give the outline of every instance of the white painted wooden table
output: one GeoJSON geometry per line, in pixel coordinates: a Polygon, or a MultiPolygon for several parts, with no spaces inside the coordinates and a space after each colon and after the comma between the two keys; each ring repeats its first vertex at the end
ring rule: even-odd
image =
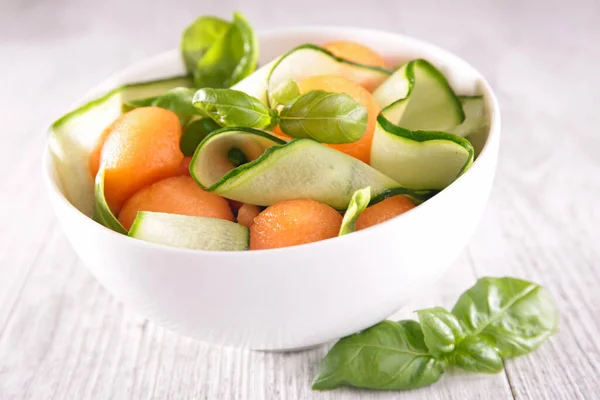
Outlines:
{"type": "Polygon", "coordinates": [[[283,1],[181,1],[177,2],[109,1],[35,1],[1,0],[0,5],[0,243],[0,399],[213,399],[388,398],[419,399],[580,399],[600,399],[600,133],[600,45],[600,3],[596,1],[418,1],[370,1],[368,10],[349,1],[302,0],[293,5],[283,1]],[[309,388],[319,362],[329,346],[288,354],[265,353],[215,347],[185,338],[149,323],[112,298],[87,272],[61,233],[47,201],[39,170],[45,127],[91,86],[127,65],[177,45],[181,29],[198,14],[228,15],[235,8],[242,10],[257,28],[310,24],[356,25],[405,33],[436,43],[461,55],[484,73],[496,90],[503,109],[503,137],[499,168],[490,202],[475,238],[446,276],[398,315],[406,318],[417,306],[451,305],[459,294],[483,275],[514,275],[542,283],[553,293],[561,309],[561,331],[535,354],[506,362],[506,373],[492,376],[448,373],[436,386],[399,394],[345,389],[321,394],[309,388]]]}

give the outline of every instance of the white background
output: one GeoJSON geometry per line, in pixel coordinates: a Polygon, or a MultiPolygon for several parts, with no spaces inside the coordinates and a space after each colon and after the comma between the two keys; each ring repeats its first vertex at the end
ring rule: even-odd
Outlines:
{"type": "Polygon", "coordinates": [[[0,0],[0,369],[0,399],[57,399],[240,398],[387,398],[420,399],[513,398],[534,399],[597,398],[600,387],[600,45],[600,1],[333,1],[316,0],[284,1],[66,1],[0,0]],[[199,14],[214,14],[229,18],[233,9],[240,9],[257,28],[326,24],[368,27],[404,33],[435,43],[465,58],[483,73],[497,92],[503,113],[503,135],[498,173],[490,203],[475,238],[446,276],[400,314],[406,318],[415,307],[441,305],[450,307],[460,293],[484,275],[515,275],[547,285],[561,308],[561,332],[533,355],[506,362],[506,373],[493,376],[467,375],[451,371],[436,386],[401,394],[351,390],[318,393],[309,389],[319,361],[329,346],[290,354],[261,353],[209,346],[168,332],[144,320],[110,297],[85,270],[60,232],[41,183],[40,157],[45,139],[45,127],[91,86],[132,63],[178,45],[180,31],[199,14]]]}

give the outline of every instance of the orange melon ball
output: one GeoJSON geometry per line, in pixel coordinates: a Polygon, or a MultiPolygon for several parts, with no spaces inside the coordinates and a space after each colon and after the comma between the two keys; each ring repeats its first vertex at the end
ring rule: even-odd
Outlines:
{"type": "Polygon", "coordinates": [[[356,229],[358,230],[365,229],[377,224],[384,222],[405,212],[415,207],[412,201],[407,197],[403,195],[395,195],[397,196],[390,197],[378,203],[367,208],[359,217],[356,224],[356,229]]]}
{"type": "Polygon", "coordinates": [[[204,191],[189,176],[177,176],[161,180],[143,188],[136,193],[126,202],[121,211],[118,218],[125,229],[129,230],[139,211],[147,211],[216,218],[233,221],[233,215],[226,199],[216,194],[204,191]]]}
{"type": "Polygon", "coordinates": [[[237,215],[237,222],[242,225],[249,227],[254,224],[254,220],[261,212],[261,208],[255,205],[249,204],[243,204],[239,209],[237,215]]]}
{"type": "Polygon", "coordinates": [[[350,61],[366,65],[382,67],[386,68],[386,64],[383,58],[376,52],[370,48],[357,42],[351,41],[342,40],[338,41],[334,41],[324,44],[323,47],[328,50],[336,56],[350,61]]]}
{"type": "Polygon", "coordinates": [[[305,93],[314,90],[322,90],[335,93],[345,93],[351,97],[364,107],[365,107],[368,113],[368,119],[366,131],[363,136],[356,142],[341,144],[330,144],[329,146],[335,149],[358,159],[368,164],[370,162],[371,146],[375,130],[377,117],[380,111],[380,107],[371,94],[364,88],[352,81],[340,75],[316,75],[305,79],[298,83],[301,93],[305,93]]]}
{"type": "Polygon", "coordinates": [[[337,236],[342,222],[342,217],[336,210],[325,204],[309,199],[298,199],[279,202],[269,207],[254,218],[254,222],[250,227],[250,249],[252,250],[280,248],[309,243],[332,238],[337,236]]]}
{"type": "Polygon", "coordinates": [[[192,158],[191,156],[187,157],[186,155],[179,166],[176,174],[177,176],[184,175],[190,176],[189,166],[191,162],[192,158]]]}
{"type": "Polygon", "coordinates": [[[105,196],[108,204],[112,211],[117,214],[125,202],[135,193],[142,188],[159,180],[176,175],[184,156],[179,147],[179,143],[181,135],[181,127],[178,116],[169,110],[156,107],[144,107],[132,110],[119,117],[109,128],[100,154],[99,165],[105,169],[105,196]]]}

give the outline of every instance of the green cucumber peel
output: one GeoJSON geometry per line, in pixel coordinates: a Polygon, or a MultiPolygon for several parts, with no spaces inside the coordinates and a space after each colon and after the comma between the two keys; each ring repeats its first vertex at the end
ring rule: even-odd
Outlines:
{"type": "Polygon", "coordinates": [[[503,358],[531,353],[558,330],[558,311],[555,303],[547,291],[539,285],[516,278],[481,278],[472,288],[462,294],[451,312],[441,307],[436,307],[417,311],[420,322],[412,321],[391,322],[385,321],[363,331],[340,339],[325,356],[313,384],[313,390],[327,390],[348,386],[384,390],[406,390],[435,383],[442,375],[447,365],[457,366],[467,371],[485,373],[497,373],[503,371],[503,358]]]}
{"type": "Polygon", "coordinates": [[[373,93],[374,98],[382,108],[382,112],[388,120],[401,127],[410,130],[420,130],[445,131],[463,122],[465,118],[461,102],[454,93],[444,75],[426,60],[418,59],[409,62],[397,71],[373,93]]]}
{"type": "Polygon", "coordinates": [[[118,233],[127,234],[127,231],[121,224],[111,211],[106,201],[104,191],[104,183],[105,171],[102,167],[98,172],[96,177],[94,195],[95,199],[93,217],[95,221],[112,230],[118,233]]]}
{"type": "Polygon", "coordinates": [[[207,190],[237,201],[264,206],[269,206],[279,201],[302,198],[308,198],[325,203],[338,210],[345,210],[356,190],[369,186],[374,194],[388,193],[391,189],[406,194],[413,194],[410,189],[402,188],[397,182],[359,160],[337,151],[310,139],[297,139],[287,142],[265,132],[247,128],[224,128],[208,136],[199,146],[191,163],[190,171],[192,176],[200,186],[207,190]],[[235,167],[228,158],[228,153],[234,146],[245,153],[249,162],[235,167]]]}
{"type": "Polygon", "coordinates": [[[474,148],[468,140],[446,132],[424,131],[412,131],[397,126],[389,121],[383,113],[378,116],[372,147],[371,165],[394,179],[403,186],[417,190],[442,190],[465,172],[472,165],[474,158],[474,148]]]}
{"type": "Polygon", "coordinates": [[[230,221],[220,219],[153,212],[140,211],[133,223],[128,236],[149,242],[174,247],[196,250],[223,251],[238,251],[249,250],[249,231],[247,227],[230,221]]]}
{"type": "Polygon", "coordinates": [[[342,236],[356,231],[356,223],[359,217],[368,206],[371,200],[371,188],[369,187],[358,190],[354,193],[345,212],[338,236],[342,236]]]}
{"type": "Polygon", "coordinates": [[[146,98],[160,95],[173,88],[191,86],[192,82],[189,76],[179,76],[157,80],[123,85],[69,112],[52,124],[49,130],[49,147],[59,187],[71,204],[87,216],[92,216],[94,209],[94,179],[88,167],[89,158],[104,130],[122,114],[123,105],[135,99],[146,98]]]}
{"type": "Polygon", "coordinates": [[[462,123],[448,130],[448,132],[461,137],[467,137],[469,136],[487,132],[489,126],[487,119],[485,108],[485,102],[483,96],[460,96],[459,99],[462,105],[463,110],[465,114],[465,118],[462,123]]]}
{"type": "Polygon", "coordinates": [[[366,131],[368,117],[367,110],[359,103],[347,94],[331,93],[320,90],[314,90],[301,95],[285,106],[280,113],[279,125],[281,130],[288,135],[295,138],[310,138],[322,143],[338,144],[354,142],[360,139],[366,131]]]}
{"type": "Polygon", "coordinates": [[[318,45],[307,43],[296,47],[285,53],[277,59],[266,76],[267,102],[272,105],[272,93],[279,88],[281,84],[291,79],[297,82],[309,76],[317,74],[341,74],[351,78],[354,77],[369,77],[377,86],[391,75],[391,71],[381,67],[365,65],[341,58],[336,56],[328,50],[318,45]]]}

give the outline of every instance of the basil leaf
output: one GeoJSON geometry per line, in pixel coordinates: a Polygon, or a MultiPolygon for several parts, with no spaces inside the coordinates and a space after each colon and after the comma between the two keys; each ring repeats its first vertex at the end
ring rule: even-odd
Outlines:
{"type": "Polygon", "coordinates": [[[333,144],[348,143],[359,140],[365,133],[368,119],[367,110],[347,94],[331,93],[320,90],[315,90],[302,95],[282,109],[280,116],[280,129],[290,136],[297,138],[311,138],[320,142],[333,144]]]}
{"type": "Polygon", "coordinates": [[[296,82],[292,79],[288,79],[275,88],[271,93],[271,99],[272,107],[276,107],[280,105],[284,105],[290,103],[294,100],[301,95],[300,90],[296,82]]]}
{"type": "Polygon", "coordinates": [[[232,23],[222,36],[221,35],[196,63],[193,70],[194,81],[197,87],[226,88],[231,86],[252,73],[256,68],[258,57],[258,41],[251,27],[247,21],[241,14],[236,12],[232,23]]]}
{"type": "Polygon", "coordinates": [[[340,230],[338,236],[346,235],[355,231],[356,229],[356,223],[359,217],[367,207],[371,199],[371,188],[369,187],[358,190],[353,194],[343,218],[340,230]]]}
{"type": "Polygon", "coordinates": [[[227,127],[242,127],[263,128],[269,126],[272,121],[272,115],[269,109],[259,100],[243,92],[230,89],[217,89],[205,88],[197,91],[193,98],[193,105],[197,108],[201,109],[222,126],[227,127]]]}
{"type": "Polygon", "coordinates": [[[465,336],[462,328],[459,322],[455,316],[442,307],[433,308],[418,310],[417,312],[423,332],[425,342],[431,354],[436,357],[441,357],[446,353],[454,351],[456,344],[460,342],[465,336]]]}
{"type": "Polygon", "coordinates": [[[219,42],[230,28],[232,24],[216,17],[205,16],[197,19],[189,26],[184,31],[180,43],[182,57],[185,64],[186,68],[189,73],[194,73],[197,63],[215,43],[219,42]]]}
{"type": "Polygon", "coordinates": [[[190,117],[198,115],[203,116],[207,115],[200,109],[193,106],[192,101],[196,89],[182,87],[178,87],[170,90],[159,96],[139,99],[135,100],[131,100],[125,103],[123,106],[129,110],[134,108],[152,106],[163,108],[171,111],[178,115],[183,126],[190,117]]]}
{"type": "Polygon", "coordinates": [[[469,336],[458,344],[455,349],[448,357],[448,362],[465,370],[476,372],[491,373],[500,373],[503,369],[503,363],[502,359],[495,349],[483,339],[477,336],[469,336]]]}
{"type": "Polygon", "coordinates": [[[203,139],[215,130],[220,129],[220,125],[210,118],[202,118],[191,121],[184,127],[180,142],[180,149],[185,156],[189,156],[193,155],[197,147],[203,139]]]}
{"type": "Polygon", "coordinates": [[[398,322],[384,321],[362,332],[344,338],[338,341],[328,353],[322,362],[319,373],[311,388],[320,390],[333,389],[346,385],[364,388],[394,390],[411,389],[428,385],[437,382],[444,371],[446,365],[445,361],[436,359],[428,353],[424,340],[423,333],[418,322],[406,320],[398,322]]]}
{"type": "Polygon", "coordinates": [[[114,215],[107,204],[104,192],[104,180],[105,172],[104,168],[100,168],[95,179],[94,201],[93,220],[94,220],[104,226],[118,233],[127,234],[127,230],[125,229],[114,215]]]}
{"type": "Polygon", "coordinates": [[[469,336],[479,336],[495,348],[501,357],[513,357],[529,353],[539,347],[546,339],[557,331],[558,323],[558,315],[556,306],[549,293],[542,287],[534,283],[514,278],[482,278],[459,298],[452,312],[458,319],[469,336]]]}

